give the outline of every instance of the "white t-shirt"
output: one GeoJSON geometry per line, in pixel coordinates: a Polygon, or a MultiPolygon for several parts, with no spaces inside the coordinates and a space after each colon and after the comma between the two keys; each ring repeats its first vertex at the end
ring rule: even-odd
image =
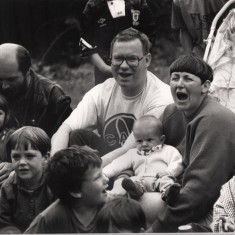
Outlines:
{"type": "Polygon", "coordinates": [[[108,146],[115,149],[122,146],[131,132],[135,120],[144,115],[151,114],[157,117],[161,115],[167,104],[173,103],[173,101],[169,86],[163,82],[150,72],[147,72],[147,82],[141,93],[133,97],[127,97],[122,94],[121,87],[116,82],[114,78],[107,79],[104,83],[97,85],[84,95],[83,99],[72,113],[64,122],[66,124],[73,130],[80,129],[98,130],[100,135],[101,135],[108,146]]]}

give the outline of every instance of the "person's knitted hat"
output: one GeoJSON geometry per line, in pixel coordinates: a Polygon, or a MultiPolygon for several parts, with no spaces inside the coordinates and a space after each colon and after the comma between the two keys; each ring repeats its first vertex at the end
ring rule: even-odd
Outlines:
{"type": "Polygon", "coordinates": [[[194,75],[200,78],[202,82],[202,84],[207,80],[209,80],[211,83],[213,80],[213,71],[211,67],[204,61],[199,57],[195,55],[189,54],[191,55],[184,55],[180,57],[173,62],[170,67],[170,74],[172,74],[174,72],[186,72],[194,75]]]}

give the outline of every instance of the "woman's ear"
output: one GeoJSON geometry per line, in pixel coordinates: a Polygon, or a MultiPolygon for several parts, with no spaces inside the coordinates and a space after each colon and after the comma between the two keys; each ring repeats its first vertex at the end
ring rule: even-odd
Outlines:
{"type": "Polygon", "coordinates": [[[209,92],[210,87],[211,83],[209,80],[206,80],[202,85],[202,93],[206,93],[209,92]]]}

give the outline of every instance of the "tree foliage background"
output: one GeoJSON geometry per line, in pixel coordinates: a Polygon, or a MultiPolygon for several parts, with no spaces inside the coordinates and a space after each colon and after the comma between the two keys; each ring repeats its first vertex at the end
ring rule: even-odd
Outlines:
{"type": "MultiPolygon", "coordinates": [[[[81,32],[79,25],[80,19],[87,0],[0,0],[0,43],[4,43],[8,42],[21,44],[29,50],[34,61],[34,68],[43,75],[51,79],[58,81],[72,97],[74,106],[81,99],[85,92],[91,88],[94,84],[93,68],[88,58],[81,58],[78,44],[81,32]]],[[[176,57],[182,53],[181,47],[179,45],[178,35],[171,30],[170,21],[172,0],[147,0],[156,18],[156,24],[157,34],[154,47],[152,49],[152,63],[149,69],[167,83],[169,79],[168,66],[176,57]]]]}

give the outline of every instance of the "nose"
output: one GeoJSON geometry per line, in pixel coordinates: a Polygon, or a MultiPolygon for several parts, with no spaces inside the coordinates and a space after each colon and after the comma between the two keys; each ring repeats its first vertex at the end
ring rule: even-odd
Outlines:
{"type": "Polygon", "coordinates": [[[26,165],[27,163],[24,157],[21,157],[20,162],[19,160],[19,165],[26,165]]]}
{"type": "Polygon", "coordinates": [[[180,77],[177,84],[178,87],[184,87],[184,82],[183,78],[180,77]]]}
{"type": "Polygon", "coordinates": [[[124,59],[120,66],[120,68],[129,68],[129,66],[126,60],[127,59],[124,59]]]}
{"type": "Polygon", "coordinates": [[[146,147],[148,145],[146,141],[143,141],[142,144],[143,147],[146,147]]]}

